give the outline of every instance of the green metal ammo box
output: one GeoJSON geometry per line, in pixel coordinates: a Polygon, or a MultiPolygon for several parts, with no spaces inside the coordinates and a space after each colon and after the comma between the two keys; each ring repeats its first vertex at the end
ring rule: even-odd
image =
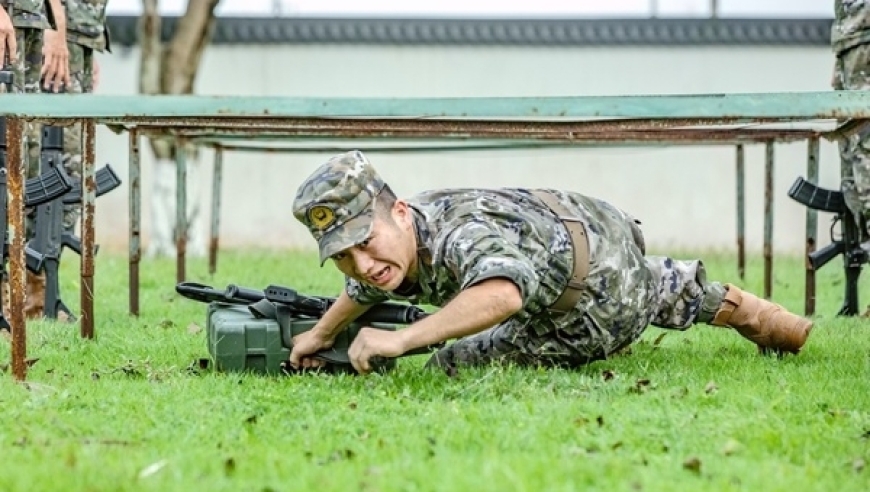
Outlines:
{"type": "MultiPolygon", "coordinates": [[[[262,374],[279,374],[283,373],[282,362],[288,360],[293,336],[312,329],[318,319],[293,317],[290,310],[277,305],[277,319],[255,317],[246,306],[216,302],[208,304],[206,329],[208,350],[217,371],[235,372],[250,371],[262,374]]],[[[338,335],[330,353],[336,356],[346,355],[347,348],[362,326],[354,323],[338,335]]],[[[389,370],[395,368],[395,359],[384,359],[371,362],[379,370],[389,370]]],[[[365,326],[389,330],[396,330],[394,324],[372,323],[365,326]]]]}

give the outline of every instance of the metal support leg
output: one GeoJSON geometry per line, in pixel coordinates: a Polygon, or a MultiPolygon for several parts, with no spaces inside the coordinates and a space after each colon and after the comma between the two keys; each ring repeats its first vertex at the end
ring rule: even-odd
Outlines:
{"type": "Polygon", "coordinates": [[[138,129],[134,128],[129,131],[129,196],[128,200],[129,210],[129,308],[130,314],[138,316],[140,312],[139,307],[139,267],[141,256],[141,194],[140,171],[140,152],[138,129]]]}
{"type": "Polygon", "coordinates": [[[94,262],[95,250],[95,212],[96,190],[95,163],[95,144],[96,124],[94,119],[83,120],[82,129],[84,141],[84,157],[81,176],[82,196],[81,251],[81,281],[80,298],[82,314],[80,329],[82,338],[92,339],[94,335],[94,280],[95,266],[94,262]]]}
{"type": "Polygon", "coordinates": [[[737,260],[738,276],[742,281],[745,277],[745,153],[743,144],[738,144],[736,148],[736,200],[737,208],[736,212],[737,222],[737,260]]]}
{"type": "Polygon", "coordinates": [[[216,271],[217,257],[219,238],[219,230],[221,201],[223,150],[220,146],[216,146],[215,150],[212,187],[211,200],[211,225],[209,251],[209,273],[213,275],[216,271]]]}
{"type": "Polygon", "coordinates": [[[175,233],[177,256],[177,261],[176,266],[177,274],[176,279],[178,283],[183,282],[186,276],[185,268],[186,264],[185,256],[186,252],[187,234],[186,207],[186,183],[187,167],[186,142],[182,140],[177,142],[176,153],[176,222],[175,233]]]}
{"type": "Polygon", "coordinates": [[[773,226],[773,191],[774,169],[774,143],[770,141],[766,143],[765,156],[765,180],[764,203],[764,242],[763,246],[764,266],[764,299],[770,299],[772,294],[772,271],[773,255],[772,248],[773,226]]]}
{"type": "MultiPolygon", "coordinates": [[[[806,243],[805,266],[805,315],[809,316],[813,315],[815,310],[816,290],[816,286],[815,271],[812,267],[809,261],[809,255],[816,250],[817,238],[817,211],[809,207],[806,207],[806,243]]],[[[819,137],[813,137],[808,140],[807,169],[807,180],[813,184],[818,184],[819,172],[819,137]]]]}
{"type": "Polygon", "coordinates": [[[11,348],[11,359],[12,373],[15,380],[22,381],[26,379],[26,324],[24,315],[25,295],[25,261],[24,248],[25,242],[24,211],[24,190],[25,174],[23,154],[24,121],[16,118],[6,118],[7,164],[7,182],[8,204],[7,210],[8,234],[10,244],[9,253],[9,270],[10,304],[9,321],[12,335],[11,348]]]}

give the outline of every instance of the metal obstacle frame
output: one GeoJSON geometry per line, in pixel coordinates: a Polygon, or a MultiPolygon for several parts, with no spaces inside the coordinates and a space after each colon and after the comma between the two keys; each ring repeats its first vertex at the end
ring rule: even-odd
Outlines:
{"type": "MultiPolygon", "coordinates": [[[[26,326],[24,318],[23,156],[21,143],[25,121],[60,124],[83,123],[81,302],[81,337],[94,338],[94,292],[95,130],[98,123],[129,134],[129,249],[130,313],[139,314],[138,292],[141,230],[140,135],[182,140],[211,139],[219,142],[253,136],[259,140],[315,140],[327,138],[458,141],[469,147],[488,141],[541,147],[599,145],[706,144],[737,146],[738,206],[738,249],[742,256],[744,144],[762,143],[766,144],[764,253],[766,297],[771,294],[774,142],[808,141],[807,180],[817,183],[819,138],[838,139],[863,129],[870,119],[870,92],[858,91],[616,96],[425,98],[310,98],[218,96],[113,96],[86,94],[63,98],[37,94],[9,94],[0,98],[0,116],[7,117],[9,228],[10,323],[12,327],[12,374],[19,381],[26,378],[26,326]]],[[[177,281],[185,279],[186,181],[186,160],[183,152],[178,154],[176,210],[177,281]]],[[[816,247],[816,211],[807,210],[807,253],[816,247]]],[[[813,311],[815,278],[807,267],[807,311],[813,311]]],[[[234,148],[231,144],[220,143],[222,149],[234,148]]]]}

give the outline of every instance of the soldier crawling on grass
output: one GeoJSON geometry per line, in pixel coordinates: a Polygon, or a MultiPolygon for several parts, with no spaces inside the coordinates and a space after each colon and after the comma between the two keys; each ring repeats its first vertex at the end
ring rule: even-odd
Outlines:
{"type": "Polygon", "coordinates": [[[348,349],[351,362],[359,373],[371,372],[371,357],[395,357],[413,349],[458,338],[432,356],[427,366],[445,368],[503,362],[525,365],[575,367],[605,358],[637,340],[649,325],[684,331],[696,323],[732,328],[762,349],[798,354],[810,334],[812,322],[735,286],[708,281],[701,260],[683,261],[661,256],[645,256],[644,240],[636,219],[605,201],[569,191],[517,189],[447,189],[424,192],[406,200],[398,199],[361,152],[353,151],[332,157],[303,182],[296,195],[292,211],[318,242],[321,265],[331,259],[346,278],[344,291],[313,329],[295,337],[289,363],[295,368],[313,368],[324,364],[310,355],[331,346],[336,335],[375,303],[393,299],[437,306],[442,309],[398,332],[363,328],[348,349]]]}

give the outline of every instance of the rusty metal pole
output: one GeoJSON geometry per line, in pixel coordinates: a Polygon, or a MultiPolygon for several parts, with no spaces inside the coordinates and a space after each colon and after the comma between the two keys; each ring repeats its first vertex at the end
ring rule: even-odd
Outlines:
{"type": "Polygon", "coordinates": [[[82,316],[80,331],[83,338],[94,339],[94,278],[95,266],[94,262],[95,248],[95,213],[96,191],[95,164],[95,148],[96,126],[95,119],[85,119],[82,125],[84,141],[84,159],[82,163],[81,183],[83,192],[82,197],[81,250],[81,288],[80,292],[82,316]]]}
{"type": "Polygon", "coordinates": [[[24,247],[25,239],[24,216],[24,190],[25,174],[23,152],[24,121],[16,118],[6,118],[7,165],[7,183],[8,203],[7,212],[8,234],[10,246],[9,253],[9,276],[10,306],[9,321],[12,333],[11,350],[11,365],[14,379],[21,381],[25,380],[27,371],[26,358],[26,324],[24,315],[25,293],[25,262],[24,247]]]}
{"type": "Polygon", "coordinates": [[[742,281],[745,277],[745,150],[743,144],[738,144],[736,148],[736,204],[737,208],[736,212],[737,222],[737,262],[738,276],[742,281]]]}
{"type": "Polygon", "coordinates": [[[128,200],[129,212],[129,310],[131,315],[138,316],[140,312],[139,307],[139,267],[141,256],[141,228],[140,224],[141,218],[140,151],[138,129],[132,128],[129,132],[129,196],[128,200]]]}
{"type": "Polygon", "coordinates": [[[187,142],[182,139],[178,139],[176,147],[176,225],[175,229],[176,249],[176,279],[178,283],[183,282],[186,276],[185,268],[186,264],[186,245],[188,232],[187,230],[186,211],[187,207],[186,184],[187,168],[186,157],[186,148],[187,142]]]}
{"type": "Polygon", "coordinates": [[[763,246],[764,266],[764,299],[770,299],[772,294],[772,270],[773,256],[772,247],[773,225],[773,196],[774,164],[774,142],[769,140],[766,144],[765,161],[765,179],[764,202],[764,242],[763,246]]]}
{"type": "Polygon", "coordinates": [[[221,201],[222,178],[223,158],[223,148],[218,144],[214,149],[213,177],[211,195],[211,225],[209,249],[209,272],[212,276],[216,271],[218,247],[219,243],[219,232],[221,201]]]}
{"type": "MultiPolygon", "coordinates": [[[[810,207],[806,207],[806,245],[805,268],[805,315],[810,316],[814,314],[816,297],[816,284],[815,271],[809,261],[809,255],[816,250],[817,238],[818,212],[810,207]]],[[[807,173],[807,180],[813,184],[817,184],[819,176],[819,137],[808,138],[807,173]]]]}

